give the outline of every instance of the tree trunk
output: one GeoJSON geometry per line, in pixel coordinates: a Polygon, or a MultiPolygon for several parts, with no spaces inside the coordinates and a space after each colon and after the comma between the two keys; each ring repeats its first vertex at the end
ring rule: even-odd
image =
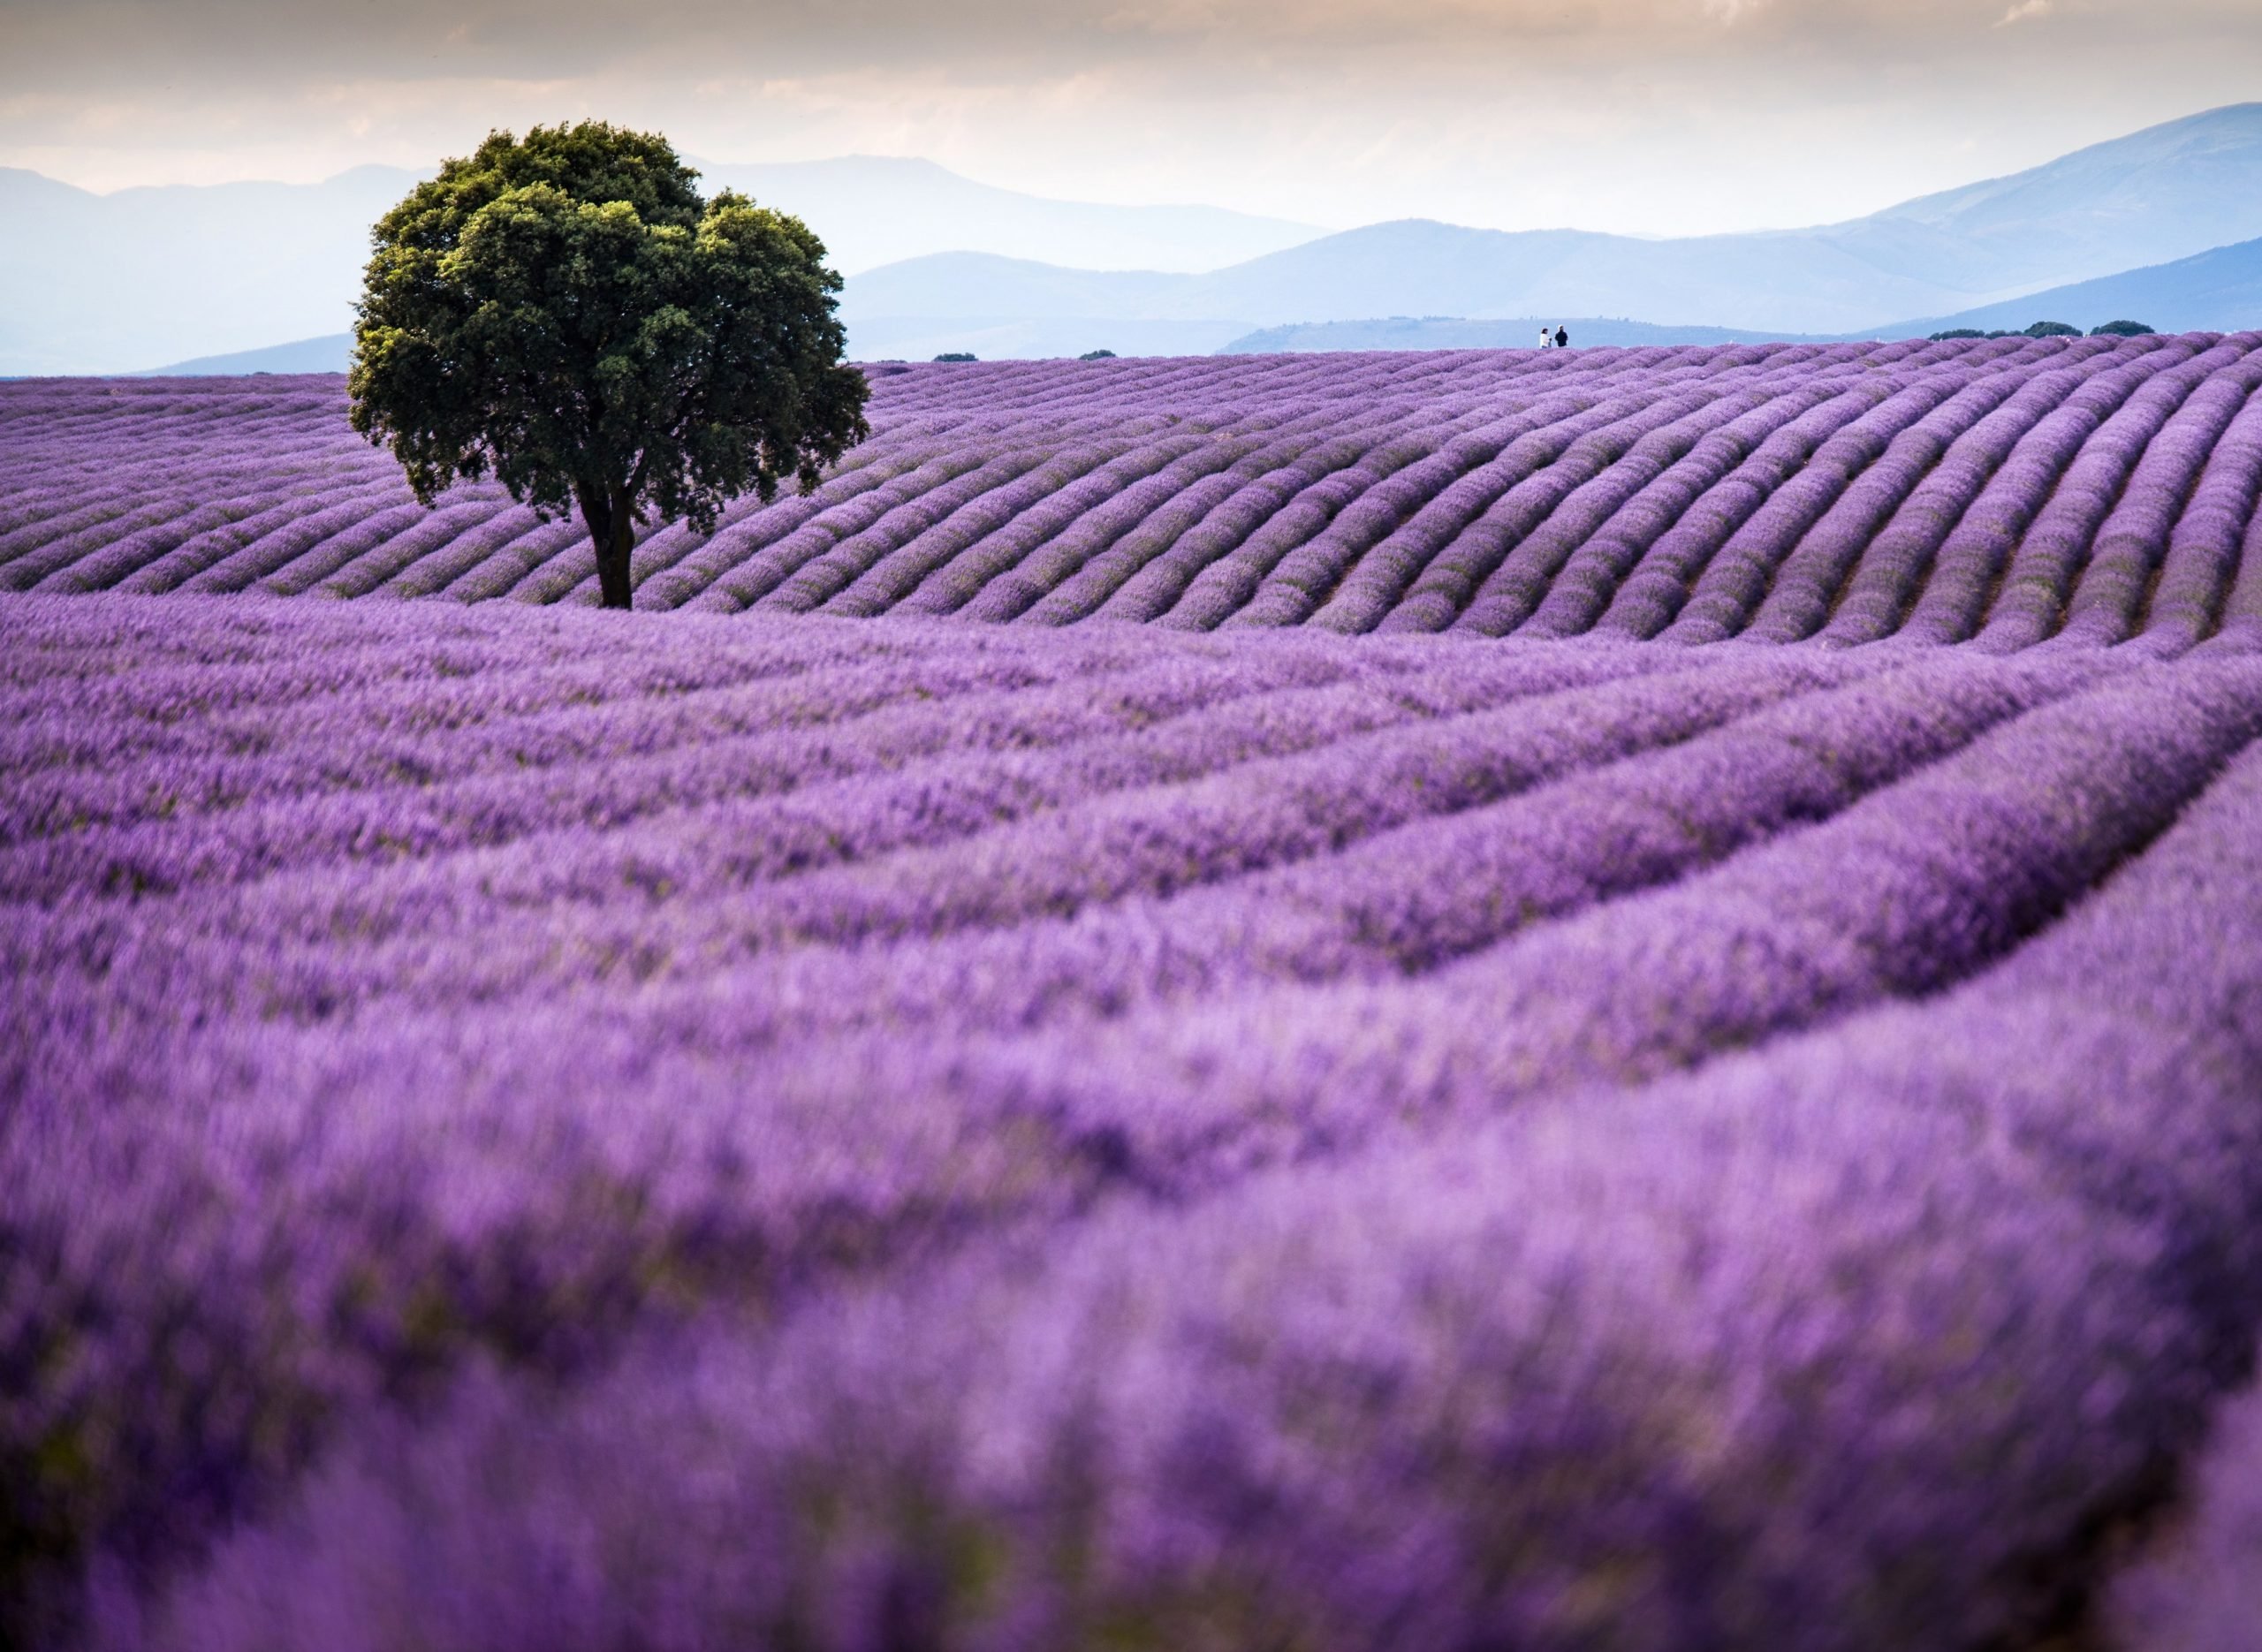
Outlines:
{"type": "Polygon", "coordinates": [[[628,610],[634,606],[630,565],[634,542],[634,519],[626,511],[617,512],[612,522],[610,546],[601,542],[597,549],[598,571],[603,607],[628,610]]]}
{"type": "Polygon", "coordinates": [[[586,525],[589,530],[596,557],[602,606],[607,609],[630,610],[634,604],[630,575],[630,559],[634,543],[634,516],[622,490],[585,485],[576,489],[586,525]]]}

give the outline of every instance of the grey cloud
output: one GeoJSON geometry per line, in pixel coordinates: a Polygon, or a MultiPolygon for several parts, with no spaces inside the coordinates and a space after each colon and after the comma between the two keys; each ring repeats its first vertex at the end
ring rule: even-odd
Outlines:
{"type": "MultiPolygon", "coordinates": [[[[1792,49],[1920,57],[1972,48],[2001,19],[2006,0],[967,0],[945,7],[925,0],[834,0],[815,6],[775,0],[358,0],[313,7],[294,0],[4,0],[0,26],[10,46],[0,83],[10,87],[307,72],[341,80],[461,76],[528,80],[702,67],[797,74],[881,67],[1010,75],[1034,68],[1168,58],[1200,42],[1297,61],[1347,50],[1417,54],[1438,46],[1513,56],[1535,43],[1584,59],[1605,52],[1638,60],[1792,49]]],[[[2065,0],[2036,25],[2088,38],[2252,26],[2251,0],[2065,0]]]]}
{"type": "Polygon", "coordinates": [[[1078,199],[1208,201],[1333,224],[1419,215],[1511,227],[1560,225],[1678,232],[1819,222],[2021,166],[2163,119],[2262,95],[2262,39],[2249,0],[2052,0],[2048,12],[1998,27],[2012,0],[0,0],[0,160],[105,187],[161,178],[315,177],[370,159],[417,167],[465,149],[486,129],[595,114],[667,131],[688,151],[728,161],[870,152],[928,155],[987,180],[1078,199]]]}

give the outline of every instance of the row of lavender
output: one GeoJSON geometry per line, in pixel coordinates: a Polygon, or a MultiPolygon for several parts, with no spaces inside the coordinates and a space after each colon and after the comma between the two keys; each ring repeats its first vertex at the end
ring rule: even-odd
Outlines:
{"type": "Polygon", "coordinates": [[[2262,1093],[2262,656],[2235,630],[2186,648],[1679,648],[1274,632],[890,625],[178,597],[0,598],[0,1595],[21,1633],[150,1647],[630,1645],[1949,1647],[2022,1643],[2082,1607],[2095,1535],[2156,1500],[2261,1328],[2262,1093]]]}
{"type": "MultiPolygon", "coordinates": [[[[2176,648],[2224,629],[2262,628],[2262,563],[2254,525],[2262,481],[2262,337],[2141,338],[980,364],[876,369],[875,432],[811,496],[739,504],[710,536],[678,526],[649,532],[634,559],[641,607],[915,615],[1059,625],[1099,618],[1204,631],[1226,625],[1676,640],[1978,640],[2002,652],[2065,633],[2106,641],[2144,634],[2176,648]]],[[[345,430],[337,380],[48,382],[0,387],[0,589],[307,593],[594,602],[594,557],[575,522],[540,523],[490,486],[458,489],[433,512],[414,506],[392,464],[345,430]]]]}

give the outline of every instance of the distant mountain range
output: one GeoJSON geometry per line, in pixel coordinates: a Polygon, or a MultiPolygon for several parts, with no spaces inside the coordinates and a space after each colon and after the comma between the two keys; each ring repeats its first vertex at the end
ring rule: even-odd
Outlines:
{"type": "Polygon", "coordinates": [[[1877,330],[1911,316],[1949,315],[2262,235],[2262,103],[2213,110],[2084,149],[2026,172],[1913,201],[1861,219],[1812,229],[1655,240],[1571,231],[1495,231],[1411,219],[1363,227],[1202,275],[1080,270],[965,251],[940,254],[873,269],[849,281],[842,307],[861,354],[880,337],[916,337],[922,348],[971,348],[978,333],[1040,324],[1048,339],[1095,338],[1132,322],[1167,322],[1239,336],[1272,327],[1426,314],[1471,320],[1612,314],[1676,326],[1831,336],[1877,330]]]}
{"type": "Polygon", "coordinates": [[[315,186],[248,183],[202,187],[136,188],[100,196],[19,170],[0,168],[0,375],[129,371],[159,362],[338,330],[347,323],[368,250],[368,226],[408,189],[414,175],[389,168],[366,166],[315,186]]]}
{"type": "Polygon", "coordinates": [[[1955,328],[2016,330],[2040,320],[2053,320],[2088,329],[2113,320],[2137,320],[2162,331],[2233,331],[2262,327],[2262,239],[2213,249],[2191,257],[2047,290],[2014,300],[1900,324],[1886,336],[1913,336],[1955,328]]]}
{"type": "MultiPolygon", "coordinates": [[[[2041,292],[1952,314],[1909,320],[1847,334],[1821,336],[1815,342],[1922,337],[1953,329],[2021,330],[2038,322],[2053,321],[2087,330],[2110,321],[2136,320],[2163,332],[2229,332],[2262,327],[2262,240],[2258,239],[2168,262],[2041,292]]],[[[1222,345],[1220,353],[1524,347],[1537,342],[1537,319],[1505,321],[1396,317],[1295,325],[1257,330],[1222,345]]],[[[1759,339],[1797,340],[1803,336],[1776,331],[1664,325],[1591,318],[1565,322],[1575,345],[1709,345],[1759,339]]]]}
{"type": "MultiPolygon", "coordinates": [[[[313,186],[254,184],[132,189],[98,195],[21,170],[0,168],[0,375],[131,371],[158,363],[262,352],[277,338],[330,337],[349,322],[374,221],[410,189],[420,174],[372,165],[313,186]]],[[[854,156],[823,162],[758,165],[702,164],[706,187],[732,186],[810,220],[845,273],[937,250],[969,247],[1011,256],[1040,253],[1061,264],[1206,270],[1289,246],[1325,232],[1317,227],[1199,206],[1126,207],[1053,200],[982,186],[927,161],[854,156]]],[[[1246,329],[1233,327],[1196,345],[1158,338],[1166,349],[1208,348],[1246,329]]]]}
{"type": "Polygon", "coordinates": [[[824,240],[836,268],[847,274],[938,251],[971,249],[1083,269],[1144,269],[1173,271],[1204,271],[1293,246],[1328,233],[1317,226],[1202,206],[1117,206],[1039,197],[980,184],[925,160],[859,155],[810,163],[744,164],[698,163],[706,188],[733,187],[765,205],[803,216],[824,240]]]}
{"type": "MultiPolygon", "coordinates": [[[[1446,317],[1454,329],[1496,322],[1508,345],[1545,319],[1621,317],[1579,322],[1581,342],[1604,343],[1610,328],[1650,328],[1654,337],[1886,336],[2053,318],[2084,326],[2123,314],[2166,329],[2259,325],[2243,244],[2262,237],[2262,102],[2214,110],[2078,151],[2039,167],[1818,228],[1656,240],[1567,230],[1495,231],[1411,219],[1321,235],[1308,226],[1202,208],[1127,208],[1045,200],[978,185],[928,163],[868,157],[766,166],[706,165],[706,178],[808,216],[850,273],[842,305],[854,356],[867,360],[967,351],[984,356],[1192,353],[1224,348],[1387,347],[1349,340],[1430,337],[1442,323],[1375,318],[1446,317]]],[[[170,360],[185,371],[259,371],[258,361],[344,363],[342,339],[371,221],[410,186],[411,173],[367,167],[318,186],[245,185],[91,193],[0,168],[0,373],[132,370],[170,360]]]]}

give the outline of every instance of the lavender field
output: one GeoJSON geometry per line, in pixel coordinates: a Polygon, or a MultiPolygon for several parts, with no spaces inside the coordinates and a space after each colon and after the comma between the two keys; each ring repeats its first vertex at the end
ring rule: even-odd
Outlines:
{"type": "MultiPolygon", "coordinates": [[[[740,504],[710,537],[679,526],[648,534],[634,558],[639,608],[927,617],[1057,625],[1097,618],[1197,630],[1258,626],[1666,640],[1965,641],[2007,651],[2063,632],[2108,642],[2150,626],[2182,641],[2262,615],[2262,593],[2243,587],[2226,602],[2262,449],[2262,334],[1892,344],[877,367],[874,435],[812,496],[740,504]]],[[[596,561],[579,521],[539,522],[492,485],[459,488],[433,512],[416,507],[392,460],[347,430],[339,379],[50,381],[0,385],[0,591],[241,593],[596,602],[596,561]]]]}
{"type": "Polygon", "coordinates": [[[642,542],[635,615],[599,612],[587,540],[474,487],[417,508],[389,459],[350,436],[337,380],[22,382],[0,401],[0,1641],[84,1648],[1136,1648],[2156,1652],[2238,1646],[2262,1603],[2262,336],[877,368],[873,436],[818,490],[642,542]]]}

